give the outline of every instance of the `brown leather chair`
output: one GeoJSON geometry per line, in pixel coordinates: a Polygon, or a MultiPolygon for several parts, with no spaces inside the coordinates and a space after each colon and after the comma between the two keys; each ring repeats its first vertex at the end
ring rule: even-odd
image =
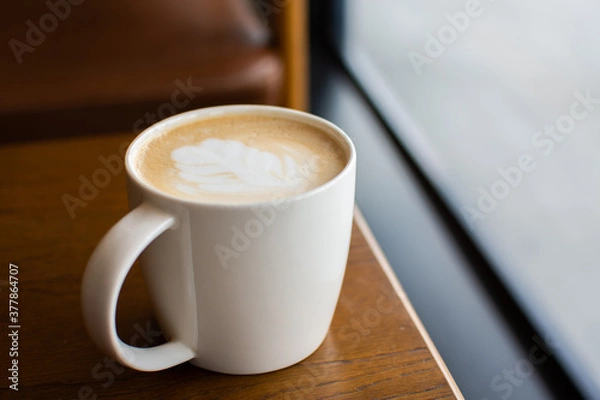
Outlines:
{"type": "Polygon", "coordinates": [[[0,68],[0,142],[126,130],[138,131],[159,119],[189,109],[221,104],[241,103],[276,104],[304,109],[306,85],[305,30],[305,2],[301,0],[109,0],[102,1],[64,0],[30,1],[5,3],[0,23],[3,43],[8,43],[0,68]]]}

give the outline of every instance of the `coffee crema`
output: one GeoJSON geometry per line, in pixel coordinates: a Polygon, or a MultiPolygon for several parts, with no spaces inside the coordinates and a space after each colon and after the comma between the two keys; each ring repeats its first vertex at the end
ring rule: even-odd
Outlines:
{"type": "Polygon", "coordinates": [[[348,162],[348,148],[330,133],[304,122],[273,116],[239,115],[228,115],[199,120],[167,130],[152,137],[142,144],[135,159],[135,171],[148,185],[173,196],[196,201],[227,204],[262,202],[299,194],[323,185],[341,172],[348,162]]]}

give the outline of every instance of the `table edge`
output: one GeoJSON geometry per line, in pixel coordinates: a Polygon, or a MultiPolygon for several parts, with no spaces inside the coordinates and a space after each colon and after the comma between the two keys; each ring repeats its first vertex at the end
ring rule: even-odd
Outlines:
{"type": "Polygon", "coordinates": [[[433,357],[449,385],[454,395],[459,399],[465,399],[437,349],[413,307],[407,295],[379,245],[375,237],[357,204],[354,209],[354,219],[380,266],[408,313],[426,344],[433,357]]]}

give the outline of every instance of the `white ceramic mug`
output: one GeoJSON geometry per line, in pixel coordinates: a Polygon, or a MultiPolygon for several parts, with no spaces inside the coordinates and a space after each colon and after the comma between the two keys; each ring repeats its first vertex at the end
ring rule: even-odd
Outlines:
{"type": "Polygon", "coordinates": [[[307,113],[276,107],[251,105],[206,108],[183,113],[159,122],[143,132],[132,142],[125,156],[130,212],[108,231],[90,258],[82,282],[82,306],[84,323],[90,336],[100,348],[126,366],[143,371],[161,370],[187,361],[202,368],[230,374],[257,374],[286,367],[305,359],[318,348],[327,334],[339,296],[348,256],[353,214],[356,160],[354,145],[343,131],[328,121],[307,113]],[[225,116],[234,114],[265,115],[312,124],[338,138],[349,154],[348,161],[341,173],[320,187],[276,202],[231,205],[196,202],[178,198],[155,189],[139,179],[133,167],[139,148],[148,138],[177,126],[219,115],[225,116]],[[115,319],[118,296],[128,272],[139,255],[157,319],[168,341],[156,347],[140,348],[128,345],[118,337],[115,319]],[[214,250],[217,245],[225,245],[235,252],[225,265],[214,250]]]}

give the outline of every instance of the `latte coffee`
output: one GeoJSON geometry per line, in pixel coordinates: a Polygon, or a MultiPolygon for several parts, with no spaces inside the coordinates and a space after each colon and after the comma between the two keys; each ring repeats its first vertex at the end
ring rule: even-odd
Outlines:
{"type": "Polygon", "coordinates": [[[81,292],[83,317],[87,331],[98,346],[123,365],[142,371],[157,371],[187,362],[205,369],[234,375],[252,375],[282,369],[306,359],[323,343],[331,325],[345,274],[353,224],[357,156],[353,143],[343,131],[332,123],[308,113],[280,107],[261,105],[227,105],[189,111],[170,117],[147,128],[130,144],[124,159],[130,212],[109,230],[91,255],[83,278],[81,292]],[[153,348],[136,347],[120,341],[115,322],[121,289],[137,258],[139,260],[155,315],[168,341],[153,348]]]}
{"type": "Polygon", "coordinates": [[[344,169],[349,159],[349,149],[333,135],[323,129],[301,121],[275,116],[273,115],[233,115],[210,117],[167,129],[152,136],[138,148],[134,168],[138,176],[149,185],[160,191],[176,197],[200,202],[237,204],[270,201],[275,198],[293,196],[321,186],[332,179],[344,169]]]}

